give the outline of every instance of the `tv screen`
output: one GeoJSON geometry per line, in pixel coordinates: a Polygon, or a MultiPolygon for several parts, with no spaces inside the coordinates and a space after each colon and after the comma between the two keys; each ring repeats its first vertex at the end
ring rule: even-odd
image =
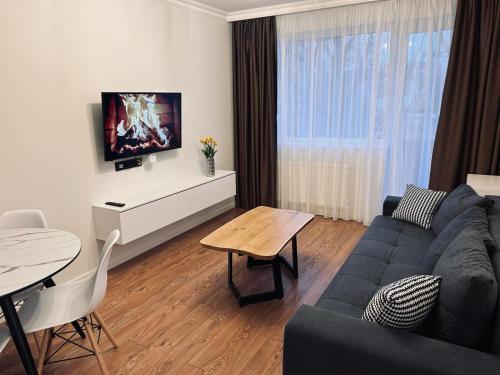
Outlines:
{"type": "Polygon", "coordinates": [[[105,161],[108,161],[179,148],[181,147],[181,93],[160,93],[156,92],[146,93],[119,93],[103,92],[102,97],[102,104],[104,131],[105,161]]]}

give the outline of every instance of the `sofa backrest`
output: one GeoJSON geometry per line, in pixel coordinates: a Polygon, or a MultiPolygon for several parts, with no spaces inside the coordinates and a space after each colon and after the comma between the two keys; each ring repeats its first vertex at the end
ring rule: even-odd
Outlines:
{"type": "MultiPolygon", "coordinates": [[[[489,210],[489,221],[490,231],[496,243],[496,248],[491,257],[492,263],[497,281],[500,285],[500,196],[489,196],[487,197],[495,201],[495,206],[489,210]]],[[[498,289],[497,306],[494,319],[494,326],[492,342],[492,352],[500,356],[500,286],[498,289]]]]}

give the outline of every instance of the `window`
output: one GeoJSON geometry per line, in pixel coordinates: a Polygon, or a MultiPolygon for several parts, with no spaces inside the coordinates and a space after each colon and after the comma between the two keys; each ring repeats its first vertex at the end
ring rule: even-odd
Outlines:
{"type": "Polygon", "coordinates": [[[456,4],[454,0],[394,0],[389,2],[375,2],[278,17],[278,194],[282,207],[308,209],[312,212],[345,218],[356,218],[368,223],[379,209],[385,194],[401,195],[408,183],[426,187],[428,183],[433,146],[446,74],[456,4]]]}

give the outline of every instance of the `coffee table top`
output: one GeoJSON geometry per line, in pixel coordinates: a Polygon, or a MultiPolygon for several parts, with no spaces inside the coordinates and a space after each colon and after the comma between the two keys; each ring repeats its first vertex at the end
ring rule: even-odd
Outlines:
{"type": "Polygon", "coordinates": [[[294,236],[311,221],[314,219],[314,215],[291,210],[277,209],[263,206],[259,206],[247,212],[227,223],[200,241],[201,245],[208,248],[221,251],[238,253],[248,255],[258,259],[273,259],[294,236]]]}

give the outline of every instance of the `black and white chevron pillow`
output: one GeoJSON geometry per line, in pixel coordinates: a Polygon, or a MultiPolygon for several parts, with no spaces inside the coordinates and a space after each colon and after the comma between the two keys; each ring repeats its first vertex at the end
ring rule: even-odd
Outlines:
{"type": "Polygon", "coordinates": [[[402,279],[396,282],[387,285],[380,289],[373,297],[364,312],[362,319],[390,327],[407,330],[411,330],[416,328],[427,318],[438,298],[441,276],[423,275],[419,275],[402,279]]]}
{"type": "Polygon", "coordinates": [[[432,220],[439,206],[446,194],[446,192],[430,190],[417,187],[413,185],[408,185],[405,193],[397,207],[391,216],[396,219],[409,222],[420,226],[426,229],[430,229],[432,220]]]}

